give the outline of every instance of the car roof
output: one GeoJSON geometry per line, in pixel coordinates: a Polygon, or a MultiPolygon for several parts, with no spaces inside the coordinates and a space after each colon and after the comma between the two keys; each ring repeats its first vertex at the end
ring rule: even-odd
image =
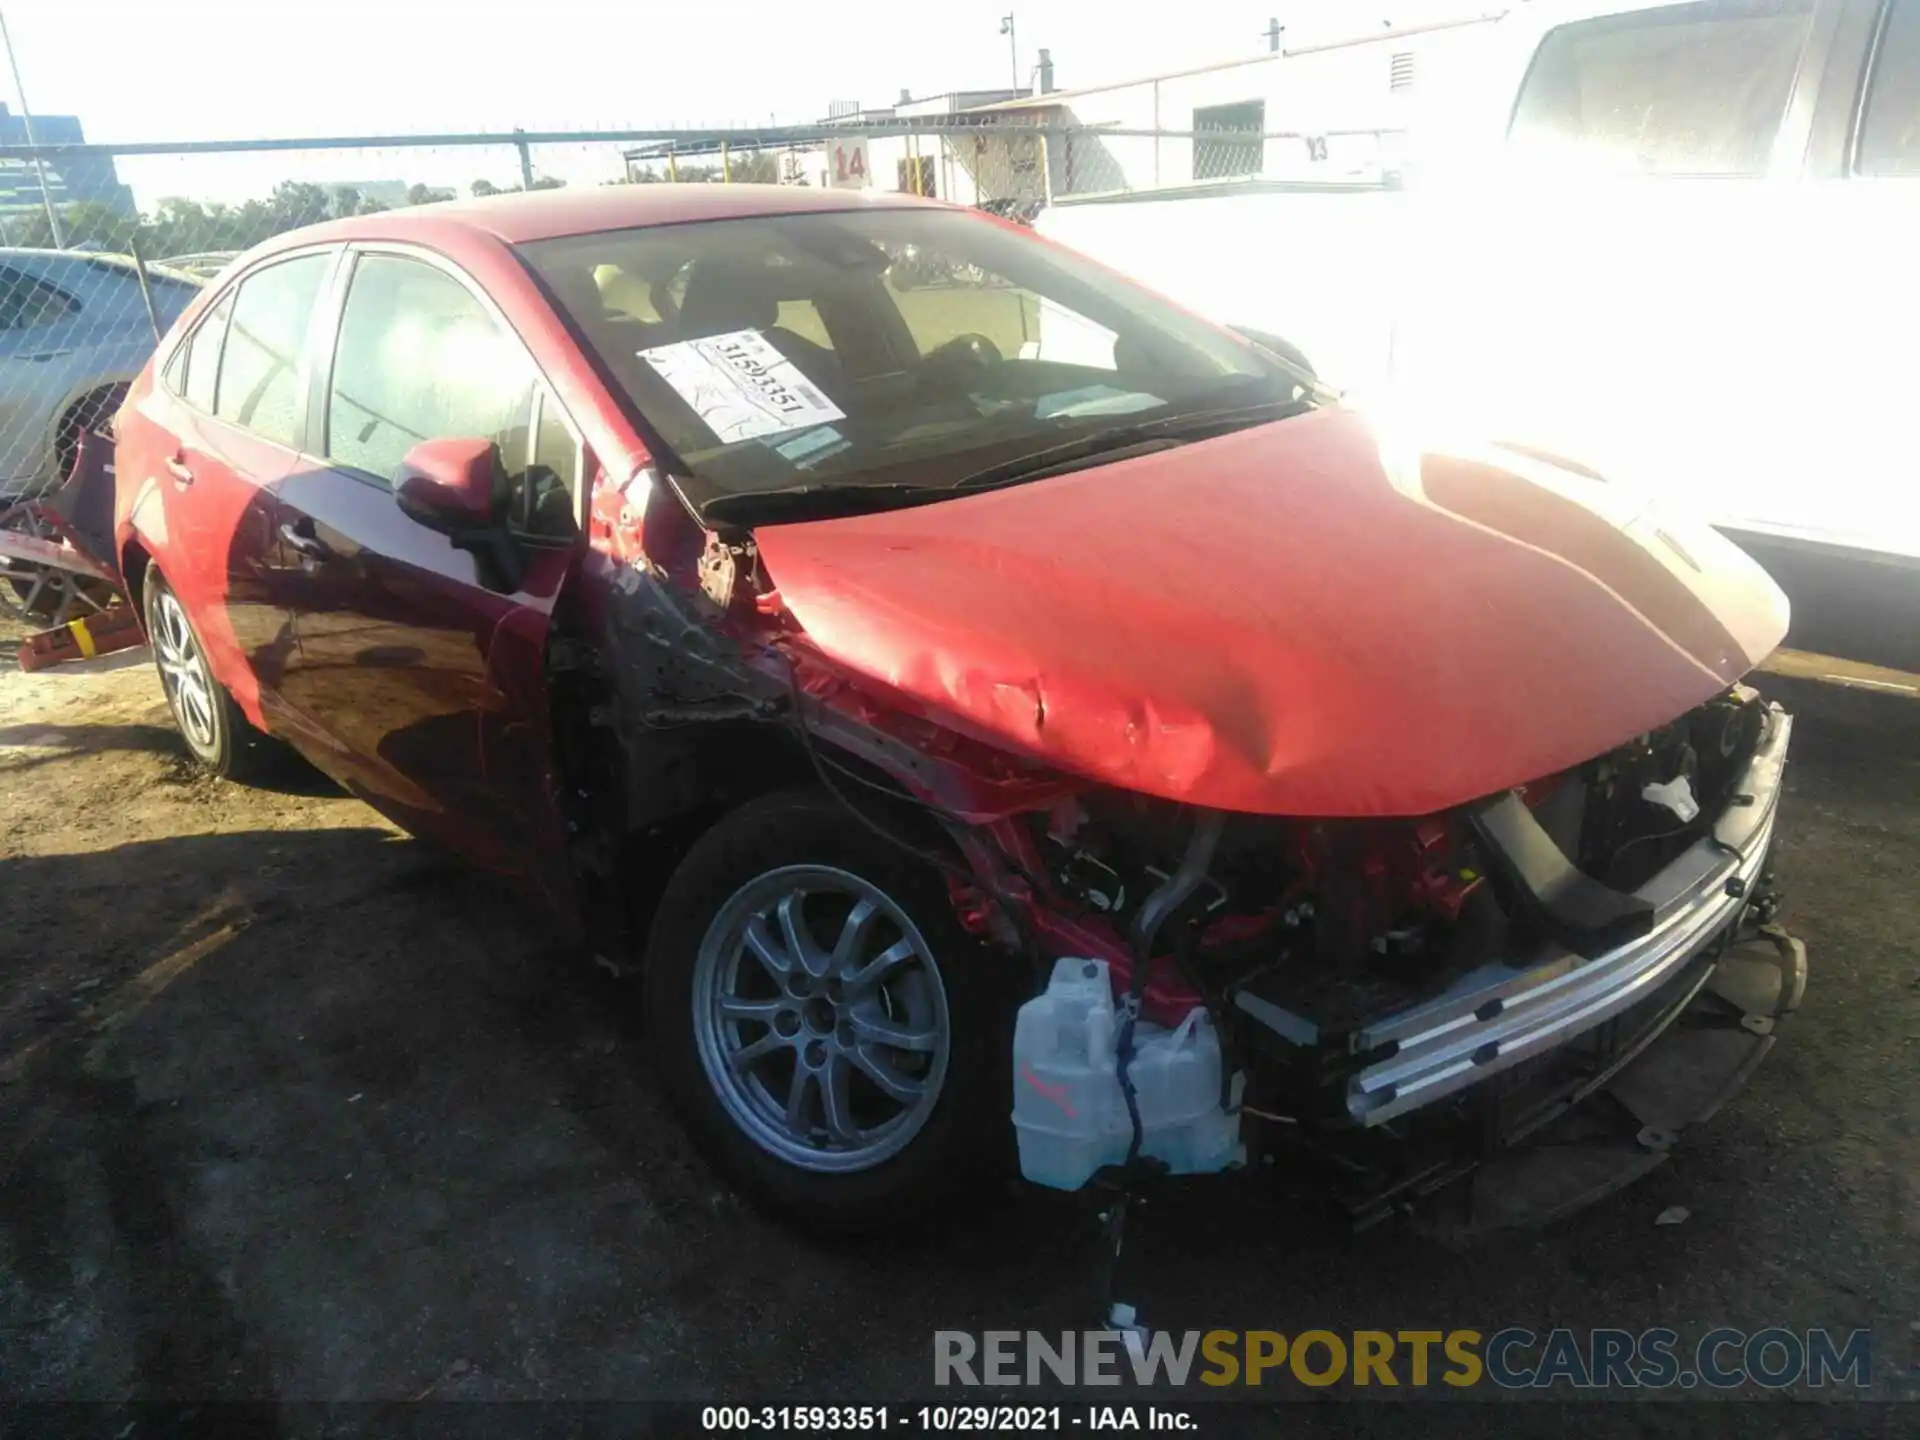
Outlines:
{"type": "Polygon", "coordinates": [[[442,202],[352,217],[276,236],[275,250],[289,245],[353,239],[438,243],[459,234],[484,235],[510,245],[596,232],[695,222],[874,208],[953,208],[936,202],[898,193],[830,190],[802,186],[712,183],[637,183],[563,188],[442,202]]]}
{"type": "MultiPolygon", "coordinates": [[[[31,247],[0,247],[0,263],[45,282],[72,289],[82,281],[100,277],[137,283],[138,272],[132,256],[116,252],[75,249],[61,250],[31,247]]],[[[199,280],[159,262],[148,262],[146,267],[151,278],[200,285],[199,280]]]]}

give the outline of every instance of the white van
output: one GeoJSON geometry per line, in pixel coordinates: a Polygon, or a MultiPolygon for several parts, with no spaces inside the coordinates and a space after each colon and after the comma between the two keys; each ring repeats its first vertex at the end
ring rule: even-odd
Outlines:
{"type": "Polygon", "coordinates": [[[1773,568],[1796,602],[1795,640],[1920,668],[1920,23],[1920,0],[1707,0],[1569,5],[1544,1],[1515,8],[1495,28],[1493,60],[1454,142],[1437,148],[1451,163],[1427,176],[1408,219],[1409,281],[1395,334],[1394,372],[1425,410],[1554,452],[1703,512],[1773,568]]]}

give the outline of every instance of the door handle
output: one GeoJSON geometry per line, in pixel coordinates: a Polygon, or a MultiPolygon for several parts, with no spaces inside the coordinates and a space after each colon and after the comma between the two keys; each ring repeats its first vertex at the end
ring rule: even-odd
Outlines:
{"type": "Polygon", "coordinates": [[[177,455],[166,459],[165,466],[168,471],[176,481],[182,484],[191,484],[195,478],[193,472],[177,455]]]}
{"type": "Polygon", "coordinates": [[[316,560],[332,559],[335,553],[323,542],[294,522],[287,522],[279,525],[279,534],[282,540],[291,549],[304,557],[316,560]]]}

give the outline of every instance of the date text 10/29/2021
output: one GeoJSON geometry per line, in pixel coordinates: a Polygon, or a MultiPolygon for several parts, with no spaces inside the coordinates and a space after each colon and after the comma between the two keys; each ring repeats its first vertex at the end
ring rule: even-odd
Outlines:
{"type": "Polygon", "coordinates": [[[994,1405],[846,1406],[822,1405],[751,1406],[706,1406],[701,1411],[701,1427],[708,1432],[809,1432],[988,1433],[1053,1433],[1127,1431],[1193,1434],[1200,1428],[1190,1411],[1172,1407],[1121,1404],[1117,1405],[994,1405]]]}

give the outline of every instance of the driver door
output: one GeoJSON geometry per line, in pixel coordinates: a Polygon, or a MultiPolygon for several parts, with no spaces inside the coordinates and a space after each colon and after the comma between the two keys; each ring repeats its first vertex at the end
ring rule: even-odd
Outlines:
{"type": "Polygon", "coordinates": [[[516,336],[475,284],[435,256],[365,249],[348,256],[329,358],[318,365],[309,424],[320,457],[298,467],[280,485],[281,536],[300,561],[284,588],[298,650],[282,684],[285,698],[306,726],[304,749],[349,790],[401,824],[497,872],[524,876],[551,893],[563,887],[563,833],[552,800],[544,645],[551,609],[574,558],[582,453],[577,434],[516,336]],[[528,562],[516,593],[498,593],[482,584],[473,556],[403,514],[391,484],[407,452],[424,440],[475,437],[493,440],[510,479],[513,536],[528,562]]]}

